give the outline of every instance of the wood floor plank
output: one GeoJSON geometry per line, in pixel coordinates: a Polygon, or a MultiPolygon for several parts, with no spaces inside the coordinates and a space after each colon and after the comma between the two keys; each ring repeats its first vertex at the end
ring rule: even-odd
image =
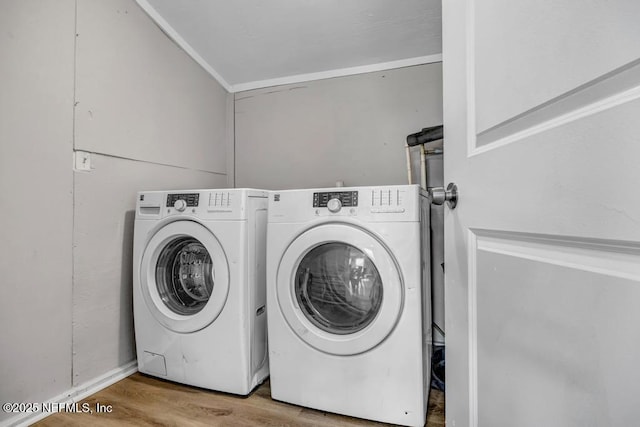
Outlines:
{"type": "MultiPolygon", "coordinates": [[[[142,426],[169,426],[202,427],[206,426],[237,427],[269,426],[278,427],[319,427],[323,426],[342,427],[385,426],[390,425],[300,407],[272,400],[270,396],[270,386],[268,380],[247,397],[242,397],[181,385],[136,373],[108,387],[80,402],[80,405],[87,403],[94,413],[70,413],[58,412],[33,425],[41,427],[76,426],[90,426],[105,427],[129,425],[142,426]],[[112,413],[96,413],[96,404],[112,406],[112,413]]],[[[426,427],[444,427],[444,393],[431,389],[426,427]]]]}

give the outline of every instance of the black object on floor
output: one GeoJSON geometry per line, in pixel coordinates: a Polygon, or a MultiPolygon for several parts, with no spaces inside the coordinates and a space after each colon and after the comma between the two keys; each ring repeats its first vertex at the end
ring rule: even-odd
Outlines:
{"type": "Polygon", "coordinates": [[[432,363],[432,371],[431,388],[433,388],[441,391],[445,391],[445,346],[434,346],[433,350],[432,363]]]}

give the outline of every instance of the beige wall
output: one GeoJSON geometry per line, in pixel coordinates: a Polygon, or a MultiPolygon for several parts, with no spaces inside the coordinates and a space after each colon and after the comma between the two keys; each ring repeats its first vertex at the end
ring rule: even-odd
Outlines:
{"type": "Polygon", "coordinates": [[[257,186],[270,189],[308,188],[334,185],[340,179],[348,186],[360,185],[402,184],[407,182],[404,146],[407,135],[425,127],[442,124],[442,68],[440,63],[431,64],[372,73],[235,93],[235,171],[236,187],[257,186]]]}
{"type": "Polygon", "coordinates": [[[135,194],[139,190],[215,187],[227,187],[225,148],[228,94],[220,85],[163,34],[133,0],[102,1],[80,0],[78,6],[75,149],[93,152],[91,172],[75,172],[74,204],[73,385],[79,385],[135,358],[131,296],[131,243],[135,194]]]}
{"type": "Polygon", "coordinates": [[[79,0],[77,14],[77,49],[75,149],[218,173],[225,173],[226,103],[227,92],[207,73],[181,49],[167,38],[133,0],[79,0]]]}
{"type": "MultiPolygon", "coordinates": [[[[0,124],[0,248],[0,402],[41,402],[68,389],[71,383],[71,330],[73,179],[71,164],[73,125],[74,1],[51,0],[47,1],[0,1],[0,124]]],[[[11,415],[0,411],[0,422],[11,415]]]]}
{"type": "MultiPolygon", "coordinates": [[[[131,250],[135,192],[149,189],[227,186],[227,154],[230,95],[160,31],[132,0],[48,0],[0,1],[0,94],[0,181],[2,218],[0,256],[1,288],[4,296],[0,301],[0,401],[31,402],[46,401],[80,389],[134,360],[131,296],[131,250]],[[73,149],[91,152],[92,169],[88,172],[73,172],[72,163],[73,149]]],[[[10,414],[0,413],[0,422],[9,420],[10,414]]]]}

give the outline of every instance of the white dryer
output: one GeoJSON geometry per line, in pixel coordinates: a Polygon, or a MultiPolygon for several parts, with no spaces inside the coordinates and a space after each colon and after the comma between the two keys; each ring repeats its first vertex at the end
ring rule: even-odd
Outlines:
{"type": "Polygon", "coordinates": [[[265,255],[268,191],[248,189],[221,189],[217,190],[154,191],[138,193],[134,234],[133,295],[136,345],[139,372],[181,383],[245,396],[268,376],[268,362],[266,335],[265,255]]]}
{"type": "Polygon", "coordinates": [[[373,420],[420,427],[425,424],[430,378],[431,308],[430,299],[428,199],[418,186],[363,187],[274,191],[269,198],[267,258],[267,299],[271,394],[274,399],[312,408],[373,420]]]}

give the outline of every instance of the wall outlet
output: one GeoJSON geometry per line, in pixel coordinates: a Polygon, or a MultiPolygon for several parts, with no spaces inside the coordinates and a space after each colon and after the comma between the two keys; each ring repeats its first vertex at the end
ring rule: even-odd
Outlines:
{"type": "Polygon", "coordinates": [[[91,157],[89,152],[79,151],[74,151],[74,170],[76,171],[91,172],[91,157]]]}

